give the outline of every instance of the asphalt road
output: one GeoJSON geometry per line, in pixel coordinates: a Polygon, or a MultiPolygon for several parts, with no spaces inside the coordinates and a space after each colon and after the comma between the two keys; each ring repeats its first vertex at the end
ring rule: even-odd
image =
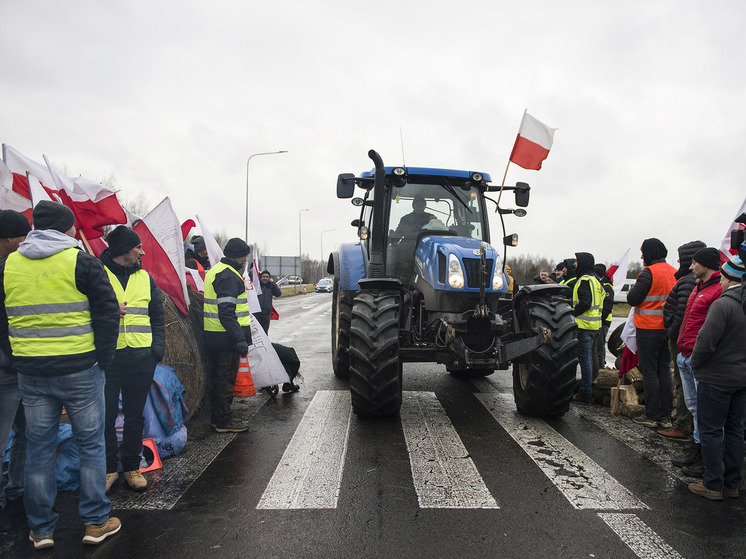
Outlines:
{"type": "MultiPolygon", "coordinates": [[[[485,379],[464,382],[451,377],[441,365],[407,364],[404,368],[404,403],[400,419],[362,422],[351,411],[346,382],[334,378],[329,360],[331,295],[311,294],[276,301],[281,319],[271,324],[271,340],[295,347],[302,361],[302,391],[270,399],[265,394],[236,403],[238,413],[251,417],[251,431],[233,436],[193,428],[184,454],[164,462],[163,470],[146,474],[151,485],[145,494],[133,494],[118,486],[112,492],[113,513],[124,522],[121,533],[90,549],[81,546],[82,527],[76,515],[77,499],[75,493],[60,493],[57,504],[61,517],[55,534],[56,548],[46,556],[134,558],[165,557],[322,557],[326,558],[433,557],[705,558],[746,556],[744,528],[746,498],[714,503],[688,493],[686,479],[668,460],[681,448],[601,406],[574,406],[564,417],[547,421],[521,417],[514,411],[510,372],[498,372],[485,379]]],[[[15,530],[0,546],[1,557],[29,557],[34,553],[20,519],[15,530]]]]}

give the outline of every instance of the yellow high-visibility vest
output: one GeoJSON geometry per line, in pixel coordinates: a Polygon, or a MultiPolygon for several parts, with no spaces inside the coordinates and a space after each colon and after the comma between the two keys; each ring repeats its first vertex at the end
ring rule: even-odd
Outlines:
{"type": "Polygon", "coordinates": [[[583,281],[588,281],[591,289],[592,299],[591,307],[581,315],[575,317],[578,328],[586,330],[597,330],[601,328],[602,322],[602,305],[605,294],[605,291],[596,277],[587,274],[580,277],[573,288],[572,305],[573,309],[579,303],[578,292],[579,287],[583,281]]]}
{"type": "Polygon", "coordinates": [[[235,310],[238,322],[240,326],[249,326],[251,321],[251,316],[248,306],[247,294],[245,289],[236,297],[223,297],[218,299],[213,283],[217,274],[224,270],[229,269],[239,277],[242,283],[244,282],[243,277],[239,274],[237,270],[228,264],[220,262],[209,270],[206,275],[204,285],[204,306],[203,310],[204,318],[203,322],[205,331],[214,332],[226,332],[219,319],[218,308],[219,303],[227,302],[235,304],[236,308],[235,310]]]}
{"type": "MultiPolygon", "coordinates": [[[[613,316],[611,311],[605,321],[610,327],[612,320],[613,316]]],[[[611,289],[612,293],[613,291],[613,284],[608,282],[603,282],[602,288],[604,285],[608,285],[611,289]]],[[[604,288],[605,296],[612,296],[607,293],[605,289],[604,288]]]]}
{"type": "Polygon", "coordinates": [[[9,337],[13,354],[20,357],[38,357],[76,355],[95,351],[94,335],[91,320],[90,305],[87,296],[76,288],[75,276],[78,248],[70,247],[44,259],[30,259],[15,251],[7,257],[4,274],[5,303],[9,324],[9,337]]]}
{"type": "Polygon", "coordinates": [[[127,347],[140,348],[152,346],[152,330],[148,311],[151,298],[150,278],[147,272],[140,270],[130,275],[128,279],[126,289],[123,289],[119,279],[108,267],[104,265],[119,303],[127,302],[125,317],[120,317],[119,334],[117,341],[117,350],[127,347]]]}

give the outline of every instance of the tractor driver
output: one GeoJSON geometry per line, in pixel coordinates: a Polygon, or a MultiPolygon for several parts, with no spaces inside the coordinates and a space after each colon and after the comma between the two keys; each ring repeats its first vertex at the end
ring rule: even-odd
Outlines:
{"type": "Polygon", "coordinates": [[[410,232],[415,234],[426,226],[435,216],[425,211],[426,207],[426,201],[422,195],[416,194],[412,203],[413,211],[403,216],[400,221],[394,233],[394,237],[402,237],[410,232]]]}

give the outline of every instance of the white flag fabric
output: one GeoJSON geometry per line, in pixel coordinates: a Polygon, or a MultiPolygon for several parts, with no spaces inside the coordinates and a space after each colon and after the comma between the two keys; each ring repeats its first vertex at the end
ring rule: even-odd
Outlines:
{"type": "Polygon", "coordinates": [[[208,258],[212,267],[219,263],[224,256],[223,252],[219,245],[205,224],[197,214],[196,216],[197,220],[199,223],[202,234],[208,254],[208,258]]]}
{"type": "Polygon", "coordinates": [[[253,248],[252,256],[253,260],[253,276],[255,280],[255,288],[257,295],[262,293],[261,282],[260,280],[261,276],[261,271],[258,265],[258,253],[256,243],[254,243],[253,248]]]}
{"type": "Polygon", "coordinates": [[[252,316],[251,326],[252,344],[249,348],[248,357],[252,379],[255,388],[258,389],[283,383],[290,382],[289,377],[282,364],[267,335],[256,319],[252,316]]]}
{"type": "Polygon", "coordinates": [[[621,336],[622,341],[624,342],[626,346],[632,353],[637,354],[636,329],[634,322],[634,313],[635,307],[631,307],[630,311],[624,326],[621,336]]]}
{"type": "Polygon", "coordinates": [[[185,268],[186,273],[191,276],[196,288],[198,292],[204,293],[204,281],[198,270],[190,268],[185,268]]]}
{"type": "Polygon", "coordinates": [[[61,203],[60,199],[53,200],[36,177],[28,172],[27,179],[32,205],[34,208],[41,200],[61,203]]]}
{"type": "MultiPolygon", "coordinates": [[[[723,255],[720,262],[730,260],[735,255],[738,253],[730,249],[731,231],[735,229],[744,229],[744,225],[738,223],[734,220],[728,229],[721,243],[720,251],[723,255]]],[[[746,198],[735,215],[736,218],[746,211],[746,198]]]]}
{"type": "Polygon", "coordinates": [[[624,285],[624,281],[627,277],[630,249],[629,249],[615,262],[614,262],[607,272],[607,276],[611,273],[615,295],[619,295],[624,285]]]}
{"type": "Polygon", "coordinates": [[[55,188],[53,179],[46,165],[34,161],[28,158],[7,144],[3,144],[2,147],[4,161],[10,171],[25,177],[27,173],[32,175],[45,186],[49,188],[55,188]]]}

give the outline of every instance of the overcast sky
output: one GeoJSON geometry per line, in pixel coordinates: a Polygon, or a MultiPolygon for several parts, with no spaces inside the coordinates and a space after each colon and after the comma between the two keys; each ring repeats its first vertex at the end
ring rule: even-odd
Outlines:
{"type": "MultiPolygon", "coordinates": [[[[521,244],[507,255],[532,254],[559,260],[577,251],[591,251],[598,261],[610,263],[631,247],[634,260],[644,237],[659,237],[667,246],[673,264],[677,246],[696,238],[717,247],[746,195],[745,56],[744,1],[470,1],[344,0],[128,2],[0,0],[0,140],[41,163],[44,152],[55,166],[99,180],[113,174],[125,201],[143,193],[152,206],[168,195],[181,221],[198,214],[212,230],[243,238],[247,158],[254,153],[288,149],[288,154],[253,157],[250,166],[250,239],[272,255],[297,255],[299,210],[310,209],[302,214],[303,252],[320,259],[322,231],[325,257],[338,243],[354,241],[356,209],[335,194],[336,174],[371,169],[367,151],[374,147],[388,166],[402,164],[401,129],[407,165],[482,170],[500,184],[524,109],[556,130],[553,148],[541,171],[528,171],[511,164],[506,182],[527,181],[533,188],[526,218],[506,217],[508,233],[518,232],[521,244]]],[[[498,220],[492,220],[493,241],[502,238],[498,220]]]]}

